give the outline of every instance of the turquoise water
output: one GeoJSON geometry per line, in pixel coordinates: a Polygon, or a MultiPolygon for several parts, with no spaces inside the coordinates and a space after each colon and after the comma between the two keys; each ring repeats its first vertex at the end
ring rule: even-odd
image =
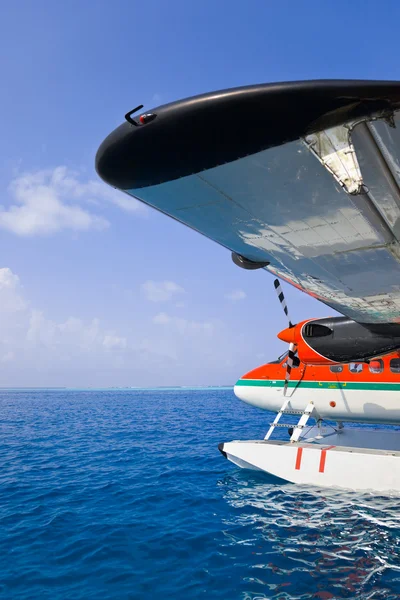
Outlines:
{"type": "Polygon", "coordinates": [[[387,600],[400,598],[400,498],[280,485],[266,475],[238,469],[219,454],[216,444],[232,439],[261,438],[266,432],[271,416],[236,400],[231,390],[136,390],[0,390],[0,597],[6,599],[168,599],[326,599],[339,598],[387,600]]]}

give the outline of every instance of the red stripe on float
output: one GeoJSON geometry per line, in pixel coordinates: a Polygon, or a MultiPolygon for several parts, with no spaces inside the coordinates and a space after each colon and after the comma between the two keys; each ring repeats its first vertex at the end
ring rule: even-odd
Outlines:
{"type": "Polygon", "coordinates": [[[331,446],[322,450],[321,453],[320,459],[319,470],[320,473],[324,473],[325,468],[326,456],[326,452],[331,449],[335,448],[335,446],[331,446]]]}
{"type": "Polygon", "coordinates": [[[301,447],[300,446],[297,450],[297,453],[295,466],[295,470],[300,470],[302,457],[303,448],[301,447]]]}

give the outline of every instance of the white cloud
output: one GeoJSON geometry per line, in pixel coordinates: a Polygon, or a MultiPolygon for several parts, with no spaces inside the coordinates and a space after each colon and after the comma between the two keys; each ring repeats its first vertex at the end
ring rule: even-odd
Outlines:
{"type": "Polygon", "coordinates": [[[93,206],[106,202],[110,202],[126,211],[133,212],[141,212],[146,209],[138,200],[129,197],[99,181],[93,180],[83,181],[79,174],[63,166],[51,170],[41,170],[19,175],[10,183],[9,190],[12,201],[8,207],[0,206],[0,228],[22,236],[51,234],[66,229],[77,231],[102,230],[109,226],[109,222],[103,217],[97,215],[80,205],[85,202],[93,206]]]}
{"type": "MultiPolygon", "coordinates": [[[[85,319],[72,315],[66,315],[59,319],[50,319],[44,311],[32,306],[26,298],[19,277],[8,268],[0,268],[0,360],[3,386],[43,386],[60,385],[104,387],[118,385],[139,386],[143,385],[208,384],[233,381],[244,371],[242,361],[237,365],[237,348],[242,349],[246,344],[236,344],[229,338],[230,332],[220,320],[194,320],[181,318],[166,312],[159,312],[152,319],[141,311],[132,311],[131,305],[128,319],[121,330],[104,323],[97,318],[85,319]],[[223,370],[230,359],[233,365],[227,372],[223,370]]],[[[56,301],[53,290],[47,298],[53,306],[56,301]]]]}
{"type": "Polygon", "coordinates": [[[179,349],[171,346],[171,341],[167,339],[161,340],[159,335],[145,338],[131,336],[130,338],[104,326],[97,318],[87,320],[72,316],[56,321],[48,318],[44,312],[32,307],[23,294],[23,289],[18,276],[8,268],[0,268],[0,364],[2,364],[2,385],[42,385],[141,385],[153,383],[155,371],[159,382],[165,377],[165,383],[171,383],[171,366],[177,363],[179,356],[179,349]]]}
{"type": "MultiPolygon", "coordinates": [[[[29,324],[26,336],[26,341],[32,345],[37,347],[44,346],[51,347],[57,333],[57,325],[53,322],[46,319],[41,311],[37,310],[31,310],[29,316],[29,324]]],[[[58,328],[61,333],[63,330],[62,326],[58,328]]]]}
{"type": "Polygon", "coordinates": [[[158,324],[164,325],[170,323],[171,319],[172,318],[165,313],[160,313],[153,317],[153,323],[158,324]]]}
{"type": "Polygon", "coordinates": [[[212,322],[208,321],[195,321],[182,318],[178,317],[174,317],[169,315],[165,313],[160,313],[153,317],[153,323],[159,325],[171,325],[177,332],[181,334],[185,334],[189,332],[194,333],[192,332],[205,333],[212,336],[214,330],[214,326],[212,322]]]}
{"type": "Polygon", "coordinates": [[[123,210],[127,212],[136,213],[147,213],[148,209],[146,205],[138,200],[127,194],[110,189],[111,192],[110,197],[111,202],[123,210]]]}
{"type": "Polygon", "coordinates": [[[98,204],[99,200],[109,202],[127,212],[141,214],[148,213],[148,207],[143,203],[126,193],[115,189],[99,180],[89,180],[85,182],[79,181],[77,173],[68,171],[65,167],[58,167],[66,172],[66,179],[62,182],[65,187],[66,191],[70,192],[75,199],[83,199],[94,204],[98,204]]]}
{"type": "Polygon", "coordinates": [[[9,289],[15,289],[19,286],[20,282],[19,281],[19,277],[12,272],[10,268],[0,268],[0,288],[4,289],[8,288],[9,289]]]}
{"type": "Polygon", "coordinates": [[[60,167],[52,171],[39,171],[35,173],[29,173],[19,176],[11,183],[9,190],[15,202],[6,210],[3,206],[0,210],[0,227],[19,235],[29,235],[54,233],[63,229],[71,229],[77,231],[85,231],[91,229],[101,230],[108,226],[108,222],[103,218],[95,215],[82,208],[77,204],[72,204],[70,200],[75,200],[74,189],[76,190],[77,180],[70,177],[65,168],[60,167]]]}
{"type": "Polygon", "coordinates": [[[15,357],[15,353],[12,351],[8,351],[1,357],[0,362],[5,363],[12,361],[15,357]]]}
{"type": "Polygon", "coordinates": [[[149,280],[141,285],[141,291],[149,301],[154,302],[165,302],[169,300],[177,294],[185,293],[184,289],[173,281],[166,281],[158,282],[151,280],[149,280]]]}
{"type": "Polygon", "coordinates": [[[243,290],[238,289],[230,292],[225,295],[225,297],[233,302],[239,301],[245,299],[247,295],[246,294],[243,290]]]}
{"type": "Polygon", "coordinates": [[[87,354],[92,352],[96,352],[115,350],[124,350],[128,348],[128,343],[126,338],[118,335],[113,332],[107,332],[102,328],[98,319],[93,319],[87,322],[75,317],[68,317],[65,322],[57,323],[47,319],[41,311],[35,310],[30,310],[29,323],[25,338],[28,346],[38,348],[45,349],[58,348],[61,354],[67,350],[75,352],[79,354],[87,354]]]}
{"type": "Polygon", "coordinates": [[[20,282],[19,277],[12,272],[10,268],[0,268],[0,313],[17,312],[26,309],[26,304],[22,296],[21,297],[22,289],[20,282]]]}
{"type": "Polygon", "coordinates": [[[117,336],[118,335],[106,335],[103,340],[103,345],[106,349],[111,350],[123,349],[127,348],[127,342],[126,338],[117,336]]]}

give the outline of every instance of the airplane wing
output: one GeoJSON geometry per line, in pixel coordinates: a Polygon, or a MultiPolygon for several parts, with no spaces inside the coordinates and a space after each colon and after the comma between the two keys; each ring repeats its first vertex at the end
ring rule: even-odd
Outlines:
{"type": "Polygon", "coordinates": [[[234,261],[246,268],[264,268],[345,315],[361,323],[400,323],[400,83],[359,81],[311,81],[253,86],[211,93],[162,106],[135,117],[134,110],[126,116],[127,121],[109,135],[99,148],[96,158],[96,169],[102,179],[223,245],[234,253],[234,261]]]}

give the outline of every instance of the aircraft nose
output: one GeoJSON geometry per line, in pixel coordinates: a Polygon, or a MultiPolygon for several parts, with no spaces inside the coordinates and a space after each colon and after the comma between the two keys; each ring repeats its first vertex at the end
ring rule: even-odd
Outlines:
{"type": "Polygon", "coordinates": [[[295,327],[290,327],[281,331],[277,336],[279,339],[290,344],[291,343],[295,343],[295,327]]]}

